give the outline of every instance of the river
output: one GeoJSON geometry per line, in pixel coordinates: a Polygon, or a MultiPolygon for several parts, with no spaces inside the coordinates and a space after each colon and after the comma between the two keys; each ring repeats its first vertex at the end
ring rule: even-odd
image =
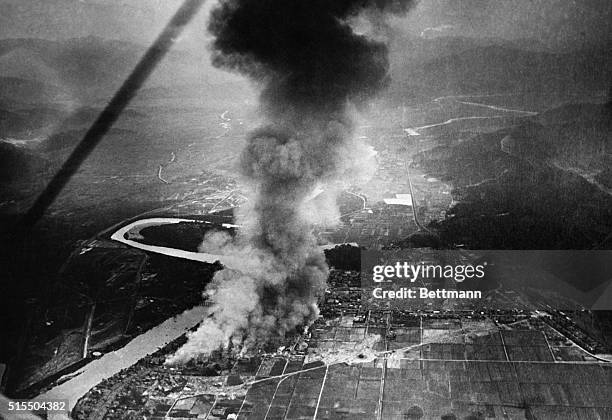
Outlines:
{"type": "Polygon", "coordinates": [[[161,324],[136,337],[122,348],[104,355],[88,364],[78,371],[73,378],[34,398],[41,401],[52,399],[68,399],[71,411],[79,399],[100,382],[133,365],[147,355],[151,354],[179,337],[202,320],[206,314],[205,307],[197,306],[165,321],[161,324]]]}

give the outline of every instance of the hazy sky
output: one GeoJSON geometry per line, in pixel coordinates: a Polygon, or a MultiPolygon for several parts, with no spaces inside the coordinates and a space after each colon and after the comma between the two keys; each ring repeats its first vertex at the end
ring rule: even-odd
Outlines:
{"type": "Polygon", "coordinates": [[[423,0],[408,19],[406,27],[418,30],[428,27],[433,31],[474,36],[499,37],[512,39],[519,38],[535,38],[551,46],[558,46],[569,42],[579,45],[584,42],[602,41],[609,42],[612,28],[612,1],[608,0],[423,0]]]}
{"type": "MultiPolygon", "coordinates": [[[[397,25],[414,34],[436,35],[440,34],[513,38],[536,38],[551,46],[561,46],[569,42],[573,45],[600,40],[611,40],[612,0],[421,0],[417,7],[397,25]]],[[[52,39],[92,35],[147,43],[154,37],[180,3],[180,0],[0,0],[0,37],[40,37],[52,39]]],[[[205,10],[183,39],[186,45],[200,45],[205,38],[205,10]]],[[[209,1],[204,9],[210,9],[215,1],[209,1]]]]}

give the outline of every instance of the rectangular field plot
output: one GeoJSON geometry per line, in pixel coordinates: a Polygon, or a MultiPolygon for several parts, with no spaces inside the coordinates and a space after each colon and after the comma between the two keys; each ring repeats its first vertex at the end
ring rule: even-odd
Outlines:
{"type": "Polygon", "coordinates": [[[320,351],[331,351],[335,348],[336,342],[332,340],[328,341],[320,341],[312,340],[310,343],[310,348],[315,348],[319,350],[320,351]]]}
{"type": "Polygon", "coordinates": [[[315,329],[312,333],[312,339],[318,341],[329,340],[333,340],[336,334],[336,330],[335,326],[330,328],[320,329],[315,329]]]}
{"type": "Polygon", "coordinates": [[[505,345],[510,346],[548,346],[544,335],[541,331],[529,330],[505,330],[501,332],[505,345]]]}
{"type": "Polygon", "coordinates": [[[253,357],[248,359],[246,358],[238,360],[232,369],[232,373],[235,374],[249,376],[255,375],[259,369],[261,362],[260,358],[253,357]]]}
{"type": "Polygon", "coordinates": [[[573,347],[567,347],[563,346],[559,347],[551,346],[552,351],[555,356],[555,360],[560,361],[584,361],[586,355],[580,348],[572,346],[573,347]]]}
{"type": "Polygon", "coordinates": [[[466,360],[507,360],[506,354],[502,345],[494,345],[472,344],[466,344],[466,360]]]}
{"type": "Polygon", "coordinates": [[[294,420],[311,419],[314,417],[316,409],[316,399],[313,405],[303,405],[293,404],[288,408],[286,419],[289,420],[294,420]]]}
{"type": "Polygon", "coordinates": [[[296,385],[298,379],[297,376],[290,376],[282,379],[279,383],[277,387],[272,401],[271,406],[275,407],[288,407],[289,404],[294,392],[296,385]]]}
{"type": "Polygon", "coordinates": [[[491,331],[484,334],[469,334],[465,336],[465,344],[498,346],[502,346],[502,337],[498,331],[491,331]]]}
{"type": "Polygon", "coordinates": [[[207,418],[211,420],[222,419],[226,419],[230,414],[234,414],[238,413],[242,405],[243,398],[237,398],[231,399],[226,398],[222,399],[218,399],[207,418]]]}
{"type": "Polygon", "coordinates": [[[382,376],[382,368],[378,367],[374,367],[362,365],[358,371],[360,380],[380,380],[382,376]]]}
{"type": "Polygon", "coordinates": [[[284,369],[285,360],[284,358],[276,357],[266,357],[261,363],[257,371],[256,375],[259,377],[264,377],[273,376],[271,373],[275,366],[277,371],[281,363],[284,369]]]}
{"type": "Polygon", "coordinates": [[[281,375],[284,371],[287,364],[287,360],[280,358],[282,359],[277,359],[273,365],[272,366],[269,372],[269,376],[276,376],[281,375]]]}
{"type": "MultiPolygon", "coordinates": [[[[319,398],[325,375],[326,367],[307,371],[290,377],[279,384],[276,394],[270,408],[274,409],[273,414],[279,418],[294,419],[313,418],[319,398]]],[[[271,418],[269,414],[267,418],[271,418]]]]}
{"type": "MultiPolygon", "coordinates": [[[[560,418],[593,419],[612,418],[612,368],[598,364],[577,364],[546,362],[515,362],[488,360],[418,360],[394,359],[393,368],[380,368],[381,362],[356,365],[335,364],[301,372],[297,375],[260,381],[249,388],[243,404],[239,399],[216,405],[210,413],[219,416],[240,410],[238,419],[327,419],[366,420],[374,419],[439,418],[451,414],[458,418],[524,418],[529,413],[539,419],[556,419],[560,418]]],[[[444,354],[459,350],[457,343],[438,343],[433,349],[444,354]]],[[[188,413],[194,401],[190,400],[177,407],[177,414],[188,413]]],[[[523,336],[518,339],[512,338],[510,347],[524,348],[523,336]]],[[[302,360],[293,360],[284,368],[299,369],[302,360]]],[[[475,347],[493,348],[503,351],[502,345],[471,345],[475,347]]],[[[267,364],[271,372],[280,360],[272,359],[267,364]]],[[[210,408],[210,403],[202,408],[210,408]]]]}
{"type": "Polygon", "coordinates": [[[413,327],[417,329],[420,327],[420,318],[412,314],[398,311],[394,311],[391,315],[391,322],[390,320],[392,326],[403,327],[413,327]]]}
{"type": "Polygon", "coordinates": [[[553,361],[553,357],[549,348],[546,344],[543,346],[524,346],[506,345],[506,350],[510,361],[553,361]]]}
{"type": "Polygon", "coordinates": [[[424,328],[422,331],[422,342],[427,344],[436,343],[447,343],[451,342],[456,343],[464,343],[465,341],[463,334],[459,333],[459,330],[440,329],[424,328]]]}
{"type": "MultiPolygon", "coordinates": [[[[393,368],[395,369],[387,368],[386,373],[386,380],[393,380],[416,379],[423,379],[422,371],[419,367],[415,369],[410,367],[393,368]]],[[[410,360],[406,362],[411,362],[410,360]]],[[[404,360],[401,361],[404,362],[404,360]]]]}
{"type": "Polygon", "coordinates": [[[448,319],[450,318],[439,319],[423,318],[423,328],[434,329],[457,330],[461,329],[461,323],[459,319],[448,319]]]}
{"type": "Polygon", "coordinates": [[[590,384],[603,385],[607,383],[606,367],[601,366],[596,364],[592,365],[584,364],[538,363],[513,363],[519,382],[526,383],[557,383],[590,384]]]}
{"type": "Polygon", "coordinates": [[[514,381],[503,381],[501,382],[495,382],[495,387],[497,388],[502,404],[513,406],[517,406],[521,404],[523,399],[518,383],[514,381]]]}
{"type": "MultiPolygon", "coordinates": [[[[488,375],[491,381],[497,382],[508,381],[516,381],[516,375],[513,367],[511,363],[497,362],[490,362],[482,364],[487,369],[488,375]]],[[[475,365],[479,362],[470,362],[475,365]]]]}
{"type": "Polygon", "coordinates": [[[420,344],[421,340],[421,332],[419,328],[399,328],[394,331],[395,333],[395,338],[387,341],[387,345],[389,350],[393,350],[408,347],[413,345],[420,344]]]}
{"type": "Polygon", "coordinates": [[[304,357],[296,357],[298,358],[294,358],[290,359],[285,369],[285,374],[288,373],[296,372],[302,369],[303,365],[304,357]]]}
{"type": "Polygon", "coordinates": [[[486,404],[497,405],[502,404],[515,405],[519,404],[522,399],[520,387],[515,382],[466,382],[450,381],[450,394],[453,402],[478,402],[478,404],[486,404]]]}
{"type": "Polygon", "coordinates": [[[595,420],[612,418],[612,412],[608,410],[600,410],[592,408],[567,407],[545,406],[535,406],[530,408],[533,418],[545,420],[571,419],[580,420],[595,420]]]}
{"type": "Polygon", "coordinates": [[[244,403],[239,413],[239,418],[252,420],[265,418],[272,401],[278,383],[278,379],[268,380],[254,384],[250,387],[246,395],[244,403]]]}
{"type": "Polygon", "coordinates": [[[377,402],[356,400],[337,400],[333,406],[325,406],[321,404],[318,409],[316,419],[319,420],[371,420],[377,418],[377,414],[378,406],[377,402]]]}
{"type": "Polygon", "coordinates": [[[360,380],[357,386],[357,390],[356,399],[362,401],[371,400],[378,401],[380,397],[381,385],[380,378],[376,380],[360,380]]]}
{"type": "Polygon", "coordinates": [[[387,420],[396,420],[415,419],[419,418],[426,419],[439,419],[443,416],[453,412],[450,401],[445,402],[441,404],[437,402],[433,402],[420,400],[407,400],[400,402],[383,402],[382,419],[387,420]]]}
{"type": "Polygon", "coordinates": [[[465,345],[457,343],[435,343],[431,344],[422,345],[422,359],[462,360],[466,360],[466,352],[465,345]]]}
{"type": "Polygon", "coordinates": [[[359,381],[358,376],[348,376],[332,375],[329,371],[325,382],[323,392],[321,399],[321,403],[325,405],[333,405],[333,401],[337,399],[343,399],[347,400],[356,398],[359,381]]]}
{"type": "Polygon", "coordinates": [[[358,342],[363,340],[365,336],[365,327],[340,327],[336,329],[336,333],[334,339],[335,341],[354,342],[358,342]]]}

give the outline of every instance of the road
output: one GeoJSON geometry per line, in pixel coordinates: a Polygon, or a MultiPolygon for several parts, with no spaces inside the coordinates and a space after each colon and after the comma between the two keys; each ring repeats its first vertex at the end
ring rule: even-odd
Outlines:
{"type": "Polygon", "coordinates": [[[459,103],[472,106],[481,107],[498,111],[509,112],[521,114],[530,116],[534,116],[538,115],[538,112],[527,111],[496,106],[466,101],[455,101],[459,103]]]}
{"type": "MultiPolygon", "coordinates": [[[[437,127],[451,124],[457,122],[467,120],[478,120],[497,119],[506,118],[502,115],[496,115],[494,116],[476,116],[462,117],[452,118],[444,122],[427,125],[411,128],[417,132],[425,129],[437,127]]],[[[407,130],[409,129],[404,129],[407,130]]]]}
{"type": "Polygon", "coordinates": [[[165,179],[162,177],[162,171],[164,167],[161,163],[159,166],[159,167],[157,176],[160,181],[166,184],[169,184],[169,182],[165,179]]]}
{"type": "Polygon", "coordinates": [[[361,195],[347,190],[346,193],[347,193],[356,197],[360,198],[362,201],[362,209],[358,210],[360,211],[363,211],[367,209],[367,203],[366,198],[361,195]]]}
{"type": "Polygon", "coordinates": [[[160,181],[166,184],[169,184],[169,180],[168,182],[162,175],[162,172],[165,167],[175,162],[176,158],[176,156],[175,152],[171,152],[171,156],[168,162],[159,165],[158,173],[157,176],[160,181]]]}
{"type": "Polygon", "coordinates": [[[420,223],[418,219],[417,210],[417,201],[415,197],[414,192],[413,186],[410,174],[409,165],[406,159],[404,159],[404,165],[406,173],[410,191],[412,203],[412,211],[415,224],[420,231],[424,231],[432,233],[420,223]]]}
{"type": "Polygon", "coordinates": [[[577,343],[570,337],[560,331],[552,326],[551,324],[547,322],[548,327],[550,328],[563,337],[569,341],[576,347],[578,348],[586,354],[591,357],[599,361],[600,362],[610,363],[612,361],[602,357],[593,354],[577,343]]]}
{"type": "Polygon", "coordinates": [[[466,105],[486,108],[498,111],[534,116],[539,114],[538,112],[528,111],[492,105],[469,101],[463,101],[459,99],[481,98],[490,97],[504,97],[517,96],[512,94],[491,94],[489,95],[454,95],[435,98],[432,102],[438,103],[447,100],[466,105]]]}
{"type": "MultiPolygon", "coordinates": [[[[496,111],[502,112],[506,114],[510,113],[519,114],[525,116],[538,116],[538,112],[509,108],[481,103],[464,100],[465,99],[491,97],[503,97],[514,96],[510,94],[493,94],[489,95],[467,95],[447,96],[435,98],[432,102],[439,104],[442,106],[444,101],[482,108],[490,109],[496,111]]],[[[403,128],[405,132],[412,136],[419,135],[421,130],[447,125],[462,121],[471,120],[502,119],[507,117],[507,115],[503,115],[486,116],[469,116],[452,118],[442,122],[416,127],[403,128]]]]}

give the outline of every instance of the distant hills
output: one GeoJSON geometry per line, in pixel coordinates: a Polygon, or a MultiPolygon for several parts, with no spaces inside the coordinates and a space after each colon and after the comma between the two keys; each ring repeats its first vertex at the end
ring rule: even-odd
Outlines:
{"type": "MultiPolygon", "coordinates": [[[[0,139],[49,139],[37,150],[42,153],[63,152],[74,144],[145,51],[144,45],[92,37],[57,41],[34,39],[0,39],[0,139]]],[[[392,101],[429,101],[437,96],[486,93],[529,93],[537,95],[553,92],[608,92],[612,71],[610,45],[591,46],[585,50],[557,53],[532,40],[475,39],[464,37],[399,37],[393,40],[390,89],[384,94],[392,101]]],[[[490,134],[477,135],[460,144],[450,144],[422,155],[416,162],[433,172],[438,172],[461,187],[499,178],[510,162],[520,162],[528,167],[546,167],[550,170],[570,171],[589,185],[604,191],[612,185],[609,157],[609,119],[602,105],[569,104],[548,111],[528,120],[514,115],[491,118],[490,134]],[[496,130],[504,125],[513,125],[512,129],[496,130]]],[[[132,104],[139,110],[127,110],[121,118],[130,118],[129,123],[172,109],[216,104],[240,104],[255,96],[246,93],[245,80],[211,68],[205,55],[196,57],[182,51],[173,51],[161,64],[132,104]]],[[[28,160],[32,152],[3,148],[0,154],[28,160]]],[[[427,134],[439,132],[452,140],[453,125],[428,129],[427,134]]],[[[468,133],[473,122],[466,119],[460,123],[468,133]]]]}
{"type": "MultiPolygon", "coordinates": [[[[9,39],[0,40],[0,146],[0,162],[3,166],[0,176],[0,190],[15,192],[15,183],[28,179],[46,166],[47,159],[54,166],[78,142],[146,50],[146,46],[90,36],[89,37],[54,41],[31,38],[9,39]]],[[[136,141],[157,141],[154,131],[163,129],[163,124],[148,124],[148,133],[138,133],[139,122],[154,115],[172,116],[180,122],[181,112],[174,109],[179,106],[195,108],[208,104],[223,107],[215,102],[243,101],[245,96],[244,82],[238,87],[232,83],[233,78],[220,71],[208,72],[210,65],[202,61],[204,54],[200,57],[178,50],[172,50],[159,65],[130,108],[125,110],[109,134],[109,138],[136,141]],[[187,95],[192,102],[185,103],[187,95]]],[[[140,159],[139,164],[157,168],[146,160],[140,159]]],[[[107,141],[106,147],[116,147],[107,141]]],[[[167,150],[161,152],[166,159],[167,150]]]]}
{"type": "MultiPolygon", "coordinates": [[[[57,42],[38,39],[9,39],[0,41],[0,77],[13,77],[44,84],[45,89],[53,86],[65,96],[64,100],[75,100],[82,102],[90,95],[103,95],[105,90],[113,88],[126,76],[144,50],[142,46],[116,41],[108,41],[92,37],[57,42]]],[[[33,102],[38,99],[47,101],[52,98],[23,94],[23,90],[16,89],[12,94],[21,96],[15,100],[33,102]]]]}
{"type": "Polygon", "coordinates": [[[601,176],[602,172],[612,168],[612,110],[609,106],[598,104],[566,104],[541,114],[538,118],[536,123],[526,123],[512,130],[502,141],[502,149],[520,158],[532,161],[536,160],[566,170],[573,171],[592,183],[599,185],[603,190],[612,194],[612,180],[601,176]]]}
{"type": "MultiPolygon", "coordinates": [[[[72,129],[74,130],[62,131],[58,131],[47,138],[41,145],[40,149],[46,152],[57,152],[62,151],[66,152],[72,150],[84,136],[87,131],[84,129],[72,129]]],[[[107,137],[116,136],[133,136],[136,134],[134,131],[116,128],[111,128],[107,134],[107,137]]]]}
{"type": "Polygon", "coordinates": [[[0,192],[3,191],[3,184],[12,184],[30,181],[31,177],[46,169],[47,165],[47,161],[43,158],[32,152],[20,147],[17,147],[8,143],[0,142],[0,192]]]}
{"type": "MultiPolygon", "coordinates": [[[[612,71],[611,44],[591,46],[583,50],[561,53],[552,52],[534,40],[526,39],[510,41],[492,38],[442,37],[429,38],[401,36],[392,40],[391,75],[393,87],[388,93],[397,97],[411,96],[415,97],[487,92],[575,90],[600,90],[608,88],[612,71]]],[[[0,103],[4,100],[31,103],[43,103],[70,99],[84,105],[108,97],[124,79],[145,50],[146,46],[90,36],[89,37],[55,41],[25,38],[0,40],[0,76],[1,80],[0,103]]],[[[184,51],[172,51],[153,74],[147,88],[168,88],[175,85],[189,86],[209,84],[215,86],[240,80],[226,72],[212,69],[206,54],[196,56],[184,51]]]]}
{"type": "MultiPolygon", "coordinates": [[[[58,101],[72,101],[82,105],[91,105],[98,101],[105,102],[120,85],[144,53],[147,47],[132,43],[89,36],[89,37],[55,41],[40,39],[8,39],[0,40],[0,78],[8,78],[0,81],[4,87],[0,94],[0,101],[5,98],[15,101],[28,103],[58,101]],[[37,83],[45,94],[36,94],[35,89],[26,90],[27,86],[17,86],[17,78],[23,83],[37,83]]],[[[206,56],[195,56],[184,51],[172,50],[158,66],[147,83],[147,87],[182,85],[214,84],[227,82],[233,78],[220,71],[212,71],[206,56]]]]}
{"type": "Polygon", "coordinates": [[[447,243],[464,243],[475,249],[588,249],[595,246],[612,247],[606,237],[612,229],[612,194],[610,172],[612,165],[612,131],[610,107],[599,104],[567,104],[547,111],[535,118],[526,119],[519,125],[491,133],[474,135],[466,140],[437,147],[420,154],[415,158],[414,165],[453,184],[453,196],[459,203],[449,211],[449,217],[433,225],[447,243]]]}
{"type": "Polygon", "coordinates": [[[23,106],[31,106],[35,104],[48,104],[68,99],[70,94],[63,88],[46,83],[42,81],[25,79],[16,77],[0,77],[0,97],[2,101],[23,106]]]}
{"type": "Polygon", "coordinates": [[[31,138],[37,136],[39,130],[51,125],[55,125],[69,114],[67,111],[51,106],[40,105],[36,106],[32,106],[26,109],[18,109],[11,111],[0,107],[0,138],[8,138],[12,137],[19,138],[31,138]]]}
{"type": "Polygon", "coordinates": [[[395,42],[396,53],[393,57],[392,77],[393,85],[392,94],[419,97],[424,95],[431,97],[446,95],[515,92],[540,92],[545,93],[607,90],[611,83],[612,67],[612,44],[590,46],[586,49],[561,53],[552,52],[528,40],[508,41],[492,39],[476,39],[456,37],[442,37],[431,39],[404,39],[395,42]]]}
{"type": "MultiPolygon", "coordinates": [[[[431,97],[454,94],[527,91],[608,90],[612,69],[611,48],[609,44],[589,47],[583,50],[561,53],[551,52],[536,41],[528,39],[509,41],[491,38],[443,37],[427,38],[402,36],[392,40],[391,73],[392,89],[387,93],[396,99],[431,97]]],[[[105,101],[124,79],[144,52],[147,46],[89,36],[61,41],[25,38],[0,40],[0,85],[0,100],[26,104],[71,101],[84,105],[92,105],[94,101],[105,101]]],[[[172,51],[156,70],[145,89],[168,89],[173,86],[218,85],[236,83],[238,79],[226,72],[212,69],[206,54],[196,56],[184,51],[172,51]]]]}

